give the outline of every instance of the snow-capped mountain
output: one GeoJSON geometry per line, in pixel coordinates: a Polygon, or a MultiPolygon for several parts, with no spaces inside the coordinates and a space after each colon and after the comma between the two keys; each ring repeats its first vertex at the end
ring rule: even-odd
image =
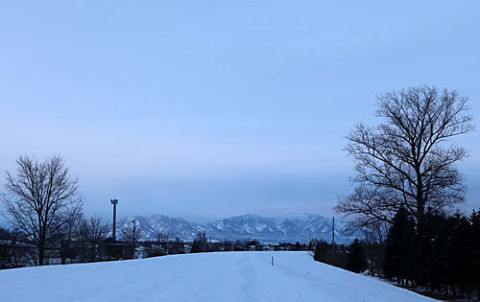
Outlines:
{"type": "MultiPolygon", "coordinates": [[[[121,235],[121,230],[125,228],[132,228],[134,221],[136,226],[142,230],[142,239],[147,240],[156,240],[159,235],[168,235],[170,239],[177,238],[190,241],[194,239],[195,235],[199,232],[205,232],[207,236],[210,240],[228,240],[232,241],[239,240],[256,239],[263,242],[307,242],[313,238],[326,240],[327,242],[331,242],[332,232],[332,220],[323,216],[311,214],[291,215],[286,218],[272,218],[248,214],[245,215],[227,218],[215,221],[211,223],[201,224],[190,222],[182,218],[172,218],[162,215],[155,215],[148,217],[139,216],[123,218],[117,225],[117,233],[121,235]]],[[[346,222],[335,222],[335,241],[338,243],[349,243],[360,234],[355,234],[346,230],[346,222]]]]}
{"type": "Polygon", "coordinates": [[[142,232],[142,240],[156,240],[159,235],[168,235],[170,239],[178,238],[184,240],[192,240],[198,232],[205,232],[205,227],[199,224],[193,223],[181,218],[173,218],[163,215],[153,215],[148,217],[140,216],[128,217],[121,220],[117,223],[117,234],[121,234],[122,229],[131,228],[133,227],[133,223],[135,223],[136,227],[140,228],[142,232]]]}

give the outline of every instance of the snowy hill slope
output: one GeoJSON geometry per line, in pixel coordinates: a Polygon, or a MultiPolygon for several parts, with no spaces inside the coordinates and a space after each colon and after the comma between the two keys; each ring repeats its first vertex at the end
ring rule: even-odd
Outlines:
{"type": "Polygon", "coordinates": [[[118,262],[13,269],[0,271],[0,301],[69,301],[73,302],[100,301],[104,302],[153,301],[189,302],[242,301],[279,301],[327,301],[331,302],[372,301],[405,302],[436,301],[374,279],[366,277],[313,261],[307,252],[231,252],[224,253],[191,254],[118,262]],[[274,267],[270,264],[274,256],[274,267]]]}

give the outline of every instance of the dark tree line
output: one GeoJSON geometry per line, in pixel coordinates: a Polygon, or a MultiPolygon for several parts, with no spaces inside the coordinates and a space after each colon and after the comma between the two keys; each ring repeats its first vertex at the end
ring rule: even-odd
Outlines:
{"type": "Polygon", "coordinates": [[[190,253],[209,252],[223,252],[234,251],[238,252],[243,251],[312,251],[312,242],[308,246],[299,242],[291,243],[263,243],[255,239],[241,240],[231,241],[227,240],[221,241],[209,241],[205,233],[200,231],[195,237],[191,245],[190,253]]]}
{"type": "MultiPolygon", "coordinates": [[[[86,219],[80,216],[69,227],[65,227],[62,232],[57,233],[57,236],[50,238],[44,247],[42,264],[55,263],[59,263],[64,264],[68,263],[89,262],[101,260],[102,249],[108,242],[108,226],[100,217],[96,216],[86,219]]],[[[35,240],[29,234],[19,230],[13,231],[0,228],[0,268],[8,268],[34,265],[38,264],[38,247],[35,240]]],[[[107,258],[103,256],[103,261],[107,258]]]]}
{"type": "Polygon", "coordinates": [[[436,213],[426,216],[423,227],[418,225],[405,209],[400,209],[395,216],[387,238],[384,267],[384,276],[406,286],[419,286],[454,296],[478,295],[480,287],[480,211],[474,212],[468,217],[459,213],[449,216],[444,214],[436,213]]]}
{"type": "Polygon", "coordinates": [[[33,263],[35,260],[35,255],[32,251],[33,245],[25,242],[25,235],[18,231],[11,231],[6,229],[0,228],[0,269],[9,268],[20,267],[25,265],[25,263],[33,263]]]}
{"type": "Polygon", "coordinates": [[[308,246],[314,251],[314,260],[317,261],[326,263],[335,266],[340,267],[353,272],[358,273],[365,271],[367,268],[367,259],[364,250],[364,245],[357,237],[350,245],[333,245],[323,241],[311,240],[308,246]]]}
{"type": "Polygon", "coordinates": [[[400,208],[392,219],[392,224],[388,232],[386,241],[382,243],[369,243],[356,240],[351,245],[339,245],[333,246],[325,241],[313,241],[309,243],[309,248],[313,250],[315,260],[356,272],[363,272],[376,276],[385,278],[397,283],[401,286],[434,293],[447,297],[475,299],[480,299],[480,210],[473,212],[468,216],[457,213],[449,215],[445,213],[427,210],[421,227],[415,217],[404,208],[400,208]]]}

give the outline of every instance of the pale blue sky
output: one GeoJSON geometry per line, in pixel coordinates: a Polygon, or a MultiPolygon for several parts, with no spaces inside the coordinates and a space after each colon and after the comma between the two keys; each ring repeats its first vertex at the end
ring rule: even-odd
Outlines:
{"type": "MultiPolygon", "coordinates": [[[[350,193],[348,177],[353,175],[352,161],[342,150],[346,143],[344,138],[356,122],[374,123],[375,95],[404,87],[427,84],[452,89],[470,98],[471,114],[480,119],[480,1],[398,1],[394,4],[384,1],[11,1],[0,4],[0,139],[0,170],[12,170],[19,154],[51,155],[59,154],[65,157],[73,175],[78,175],[87,214],[110,215],[109,198],[119,198],[119,215],[158,214],[192,217],[216,217],[249,213],[279,215],[288,210],[309,211],[330,215],[338,196],[350,193]]],[[[458,142],[470,148],[471,156],[461,166],[470,189],[466,209],[480,206],[480,133],[476,131],[458,142]]]]}

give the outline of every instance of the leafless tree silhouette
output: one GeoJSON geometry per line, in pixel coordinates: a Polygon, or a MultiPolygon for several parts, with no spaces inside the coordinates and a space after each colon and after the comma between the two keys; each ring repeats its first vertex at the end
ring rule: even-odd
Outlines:
{"type": "Polygon", "coordinates": [[[341,198],[335,208],[337,212],[356,215],[360,225],[366,225],[380,221],[390,222],[394,213],[403,205],[418,221],[428,212],[433,212],[450,207],[464,200],[465,188],[462,182],[462,177],[455,165],[467,155],[466,150],[450,142],[452,138],[473,131],[473,118],[467,114],[467,98],[459,96],[456,91],[439,91],[434,87],[422,86],[385,94],[379,96],[377,116],[384,121],[372,129],[359,123],[347,137],[349,143],[345,150],[354,158],[356,175],[352,180],[357,185],[352,195],[341,198]]]}
{"type": "Polygon", "coordinates": [[[37,247],[38,253],[38,264],[43,266],[45,257],[45,249],[51,240],[60,236],[63,229],[77,217],[83,206],[82,199],[78,191],[78,180],[70,178],[69,171],[64,160],[59,156],[53,156],[42,161],[30,156],[21,156],[16,160],[17,166],[17,172],[15,176],[6,171],[6,182],[5,186],[7,194],[3,200],[6,215],[16,227],[28,235],[33,241],[37,247]]]}

